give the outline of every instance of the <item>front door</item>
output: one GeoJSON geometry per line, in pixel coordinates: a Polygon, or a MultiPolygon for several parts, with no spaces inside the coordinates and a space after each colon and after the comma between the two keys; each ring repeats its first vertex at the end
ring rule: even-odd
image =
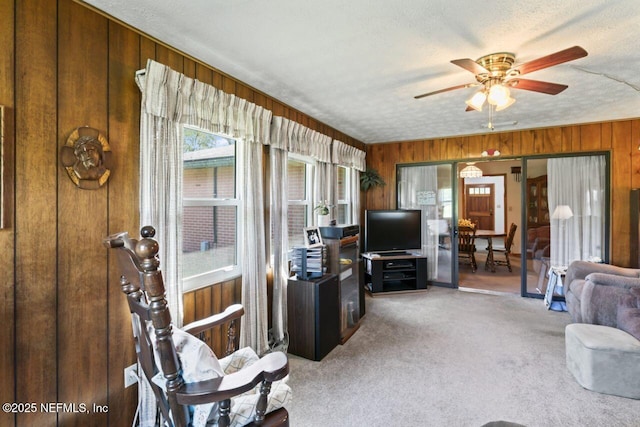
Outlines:
{"type": "Polygon", "coordinates": [[[495,204],[494,184],[467,184],[465,187],[465,204],[466,210],[465,218],[469,219],[473,222],[477,224],[478,229],[487,230],[495,230],[494,209],[495,204]]]}

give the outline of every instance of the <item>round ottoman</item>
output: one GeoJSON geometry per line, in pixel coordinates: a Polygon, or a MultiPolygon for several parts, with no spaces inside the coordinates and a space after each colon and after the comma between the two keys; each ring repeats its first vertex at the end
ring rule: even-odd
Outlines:
{"type": "Polygon", "coordinates": [[[597,392],[636,399],[640,399],[640,341],[631,335],[619,329],[600,325],[575,323],[565,326],[566,361],[568,369],[582,387],[597,392]]]}

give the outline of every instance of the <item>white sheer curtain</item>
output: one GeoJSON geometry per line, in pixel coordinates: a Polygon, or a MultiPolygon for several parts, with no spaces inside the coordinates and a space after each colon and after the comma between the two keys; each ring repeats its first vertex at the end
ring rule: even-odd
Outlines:
{"type": "Polygon", "coordinates": [[[288,175],[287,171],[288,155],[287,151],[295,123],[281,117],[274,117],[272,121],[271,136],[270,160],[271,212],[272,251],[273,261],[272,267],[273,280],[272,327],[271,334],[275,346],[286,346],[286,338],[288,333],[287,302],[287,283],[289,275],[288,264],[288,175]]]}
{"type": "Polygon", "coordinates": [[[427,265],[428,279],[433,280],[438,277],[438,247],[440,229],[436,226],[429,227],[429,224],[436,224],[439,218],[438,210],[434,199],[434,205],[429,205],[425,204],[423,195],[427,193],[438,194],[438,185],[437,166],[416,166],[418,167],[400,168],[400,176],[398,177],[400,184],[398,197],[400,209],[419,209],[423,212],[422,219],[422,252],[427,258],[427,265]]]}
{"type": "Polygon", "coordinates": [[[142,92],[141,123],[141,184],[140,193],[141,225],[149,224],[156,228],[169,305],[175,323],[179,326],[182,322],[182,290],[180,269],[182,253],[181,245],[182,211],[182,124],[194,125],[209,131],[223,133],[240,140],[240,164],[243,169],[240,198],[243,202],[243,212],[246,216],[243,221],[243,302],[246,311],[240,335],[241,342],[252,347],[259,353],[267,349],[266,280],[262,175],[262,144],[269,144],[271,111],[188,77],[150,59],[145,70],[136,74],[137,82],[142,92]]]}
{"type": "Polygon", "coordinates": [[[268,306],[266,272],[266,263],[263,188],[262,171],[262,148],[260,143],[246,141],[242,146],[241,172],[242,182],[242,201],[243,213],[241,242],[242,258],[242,303],[245,309],[245,313],[240,330],[240,347],[250,346],[255,349],[258,354],[264,354],[269,350],[268,333],[268,306]]]}
{"type": "Polygon", "coordinates": [[[159,254],[167,295],[167,301],[173,320],[179,328],[182,324],[183,314],[181,273],[182,245],[181,227],[182,219],[182,156],[183,150],[180,120],[181,115],[176,102],[177,94],[180,90],[181,76],[159,67],[148,67],[145,73],[138,73],[137,82],[142,92],[140,136],[140,226],[151,225],[156,229],[156,239],[159,243],[159,254]]]}
{"type": "Polygon", "coordinates": [[[555,266],[567,266],[574,260],[588,260],[595,257],[600,258],[604,257],[605,220],[604,215],[607,193],[606,186],[606,165],[604,155],[591,156],[569,157],[549,159],[547,163],[548,181],[548,200],[551,217],[551,264],[555,266]],[[565,207],[569,207],[572,216],[564,215],[558,215],[560,211],[568,212],[565,207]],[[559,206],[564,207],[556,211],[559,206]]]}
{"type": "MultiPolygon", "coordinates": [[[[352,224],[360,224],[361,206],[360,193],[361,195],[360,184],[360,173],[361,171],[354,168],[350,168],[349,171],[350,177],[350,181],[351,185],[349,191],[349,198],[351,202],[350,206],[351,210],[350,216],[352,224]]],[[[361,227],[361,233],[363,233],[363,227],[361,227]]]]}

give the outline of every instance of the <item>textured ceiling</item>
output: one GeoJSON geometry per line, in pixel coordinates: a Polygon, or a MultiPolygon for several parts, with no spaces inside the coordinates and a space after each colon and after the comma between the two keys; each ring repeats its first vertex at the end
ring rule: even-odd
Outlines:
{"type": "Polygon", "coordinates": [[[570,85],[566,91],[554,96],[520,90],[511,90],[517,103],[494,116],[495,131],[544,127],[640,117],[640,0],[542,0],[527,2],[500,0],[486,2],[458,0],[405,0],[399,1],[345,0],[189,0],[86,0],[89,4],[122,21],[365,143],[426,139],[488,132],[489,112],[465,112],[465,101],[476,89],[466,88],[416,100],[414,95],[475,81],[473,74],[450,63],[452,59],[467,58],[475,59],[493,52],[513,52],[519,64],[577,45],[582,46],[589,53],[587,57],[528,74],[526,78],[570,85]]]}

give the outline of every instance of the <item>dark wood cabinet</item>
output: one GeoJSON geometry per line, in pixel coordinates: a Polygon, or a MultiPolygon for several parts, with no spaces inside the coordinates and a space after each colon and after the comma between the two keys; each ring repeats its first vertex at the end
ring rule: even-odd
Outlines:
{"type": "Polygon", "coordinates": [[[338,239],[326,238],[322,236],[327,247],[327,272],[338,275],[340,302],[340,326],[341,344],[343,344],[356,332],[360,325],[360,320],[364,313],[364,302],[362,296],[365,293],[360,285],[359,248],[359,234],[338,239]]]}
{"type": "Polygon", "coordinates": [[[300,280],[293,278],[288,281],[287,298],[289,343],[288,352],[308,359],[318,361],[325,357],[328,353],[340,343],[340,307],[338,275],[330,274],[318,279],[306,280],[300,280]]]}
{"type": "Polygon", "coordinates": [[[370,254],[363,254],[364,271],[363,273],[364,287],[372,294],[385,292],[414,291],[425,289],[427,288],[427,260],[426,256],[411,255],[395,256],[378,256],[370,254]]]}
{"type": "Polygon", "coordinates": [[[538,177],[527,179],[527,219],[528,227],[533,228],[545,225],[549,225],[550,221],[547,187],[547,175],[543,175],[538,177]]]}

